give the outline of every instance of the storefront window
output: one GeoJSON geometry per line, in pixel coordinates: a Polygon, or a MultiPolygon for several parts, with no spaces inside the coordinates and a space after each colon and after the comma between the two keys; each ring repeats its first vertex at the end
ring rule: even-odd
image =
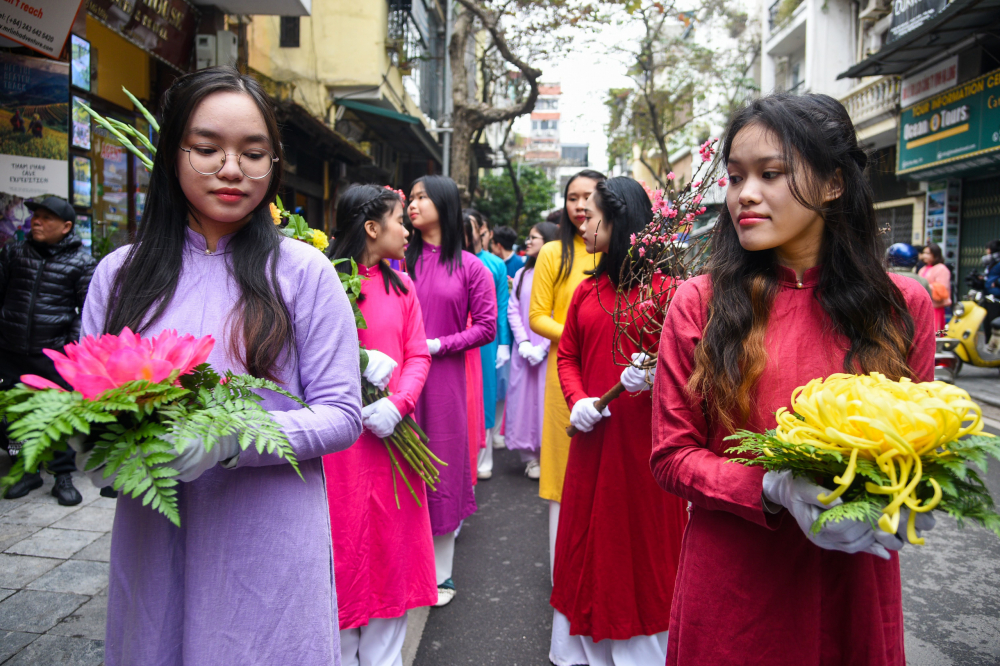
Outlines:
{"type": "MultiPolygon", "coordinates": [[[[129,162],[129,153],[102,127],[95,127],[93,133],[93,144],[91,154],[93,161],[94,192],[92,212],[96,236],[107,237],[120,233],[127,234],[129,215],[129,192],[128,188],[129,162]]],[[[128,123],[132,119],[118,118],[128,123]]]]}

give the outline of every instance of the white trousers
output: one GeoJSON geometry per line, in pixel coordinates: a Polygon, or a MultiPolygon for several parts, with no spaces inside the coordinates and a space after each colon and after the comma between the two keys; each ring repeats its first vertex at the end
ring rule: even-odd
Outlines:
{"type": "Polygon", "coordinates": [[[549,534],[550,556],[550,577],[554,584],[554,564],[557,535],[560,510],[560,503],[555,501],[550,500],[549,507],[549,534]]]}
{"type": "Polygon", "coordinates": [[[492,472],[493,468],[493,446],[492,441],[494,428],[486,429],[486,436],[485,438],[486,444],[485,448],[481,448],[478,453],[477,466],[477,471],[480,473],[492,472]]]}
{"type": "Polygon", "coordinates": [[[452,576],[455,546],[456,532],[440,535],[433,536],[433,540],[437,581],[437,585],[441,585],[452,576]]]}
{"type": "Polygon", "coordinates": [[[405,613],[402,617],[386,619],[370,619],[368,625],[340,631],[341,642],[342,666],[402,666],[402,657],[401,653],[406,633],[407,619],[405,613]]]}
{"type": "Polygon", "coordinates": [[[570,636],[570,624],[568,618],[559,612],[554,610],[553,627],[549,659],[557,666],[573,666],[577,665],[600,666],[658,666],[666,662],[666,654],[668,631],[650,636],[638,636],[625,640],[616,640],[606,639],[596,643],[588,636],[570,636]]]}

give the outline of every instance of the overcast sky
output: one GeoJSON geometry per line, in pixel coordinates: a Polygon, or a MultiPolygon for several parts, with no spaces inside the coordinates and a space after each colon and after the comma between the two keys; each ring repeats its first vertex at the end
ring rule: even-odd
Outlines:
{"type": "MultiPolygon", "coordinates": [[[[590,144],[589,157],[592,168],[607,171],[607,143],[605,128],[608,122],[608,110],[604,103],[609,89],[631,86],[631,80],[625,75],[628,65],[627,56],[612,51],[607,45],[624,43],[637,38],[636,25],[630,27],[607,24],[588,40],[580,40],[577,47],[557,59],[536,64],[543,72],[542,81],[548,83],[561,83],[562,89],[560,104],[560,138],[563,143],[590,144]]],[[[525,115],[515,129],[518,133],[527,134],[530,122],[525,115]]]]}

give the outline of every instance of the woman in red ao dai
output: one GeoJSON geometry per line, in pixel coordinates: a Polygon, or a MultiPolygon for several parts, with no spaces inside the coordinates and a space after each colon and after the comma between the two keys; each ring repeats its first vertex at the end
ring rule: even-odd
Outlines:
{"type": "Polygon", "coordinates": [[[815,497],[823,490],[803,479],[728,462],[724,439],[735,427],[762,431],[774,426],[774,411],[788,404],[793,388],[834,373],[879,371],[894,379],[932,380],[934,347],[930,299],[915,280],[886,273],[882,261],[884,248],[864,170],[867,160],[845,108],[831,97],[775,95],[756,100],[735,115],[725,136],[722,156],[730,175],[725,207],[716,226],[708,274],[686,281],[677,291],[663,328],[654,394],[654,449],[650,465],[661,486],[693,504],[683,544],[670,623],[667,664],[830,666],[841,665],[904,666],[903,622],[898,554],[904,539],[860,522],[840,521],[811,536],[807,530],[822,509],[815,497]]]}

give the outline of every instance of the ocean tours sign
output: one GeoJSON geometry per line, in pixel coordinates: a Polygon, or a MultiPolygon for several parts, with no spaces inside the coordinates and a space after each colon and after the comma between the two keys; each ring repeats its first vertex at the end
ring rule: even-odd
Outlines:
{"type": "Polygon", "coordinates": [[[985,157],[984,163],[1000,160],[1000,69],[935,95],[902,111],[899,126],[897,175],[932,169],[979,157],[985,157]]]}

